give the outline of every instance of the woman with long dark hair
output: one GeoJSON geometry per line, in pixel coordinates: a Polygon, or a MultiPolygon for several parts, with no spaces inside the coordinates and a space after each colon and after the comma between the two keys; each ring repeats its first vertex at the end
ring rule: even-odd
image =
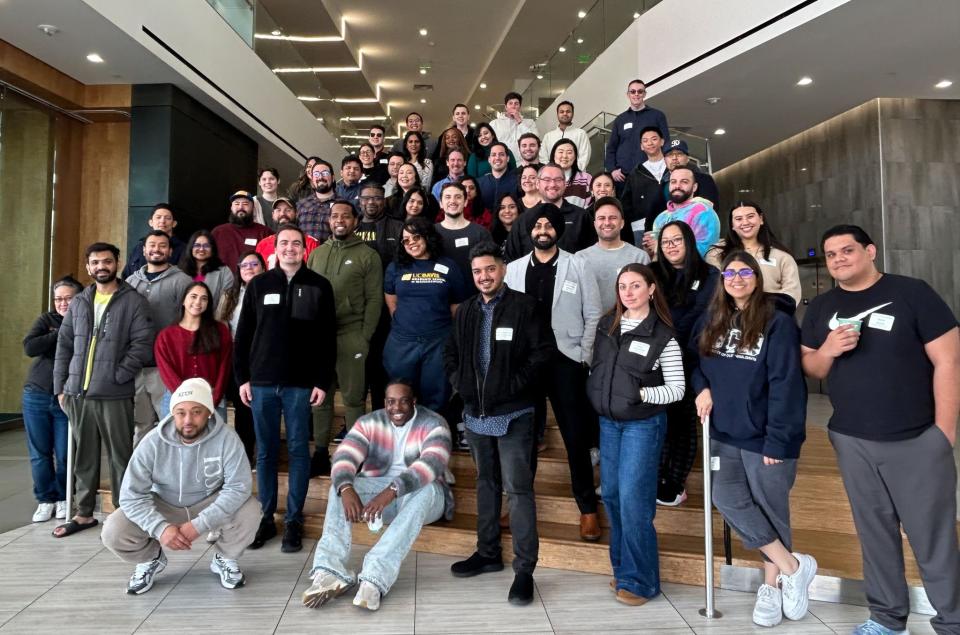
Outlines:
{"type": "Polygon", "coordinates": [[[634,606],[643,604],[660,593],[659,558],[654,523],[659,461],[667,427],[665,406],[682,398],[686,389],[681,350],[673,335],[670,313],[653,271],[646,265],[631,263],[623,267],[616,280],[617,306],[599,320],[587,390],[588,399],[600,418],[600,464],[602,496],[610,525],[610,557],[614,575],[613,587],[618,601],[634,606]]]}
{"type": "Polygon", "coordinates": [[[459,268],[454,261],[444,256],[442,240],[431,220],[420,215],[404,222],[396,260],[389,265],[384,276],[385,303],[392,317],[391,330],[383,351],[383,364],[389,376],[406,378],[412,381],[417,389],[420,404],[436,412],[446,404],[451,388],[444,371],[442,355],[445,342],[452,325],[452,316],[458,304],[467,297],[467,289],[459,268]]]}
{"type": "MultiPolygon", "coordinates": [[[[468,157],[466,173],[472,177],[479,178],[492,171],[488,159],[490,146],[498,141],[497,136],[490,124],[486,122],[477,123],[476,132],[477,146],[474,152],[468,157]]],[[[511,151],[508,150],[508,171],[513,171],[516,167],[516,161],[511,151]]]]}
{"type": "Polygon", "coordinates": [[[431,216],[433,207],[430,203],[432,197],[421,187],[414,187],[405,193],[401,201],[401,208],[406,219],[423,215],[428,218],[431,216]]]}
{"type": "Polygon", "coordinates": [[[288,191],[288,196],[295,206],[298,201],[305,197],[314,195],[314,191],[313,170],[317,162],[321,160],[319,157],[311,156],[305,161],[303,170],[296,181],[292,183],[288,191]]]}
{"type": "Polygon", "coordinates": [[[805,435],[806,387],[801,364],[800,332],[791,314],[778,308],[793,302],[784,296],[764,293],[762,269],[753,256],[744,251],[733,251],[721,262],[723,282],[714,292],[707,312],[699,319],[688,347],[697,355],[698,363],[691,373],[698,417],[710,416],[711,455],[719,459],[718,469],[714,470],[712,500],[727,522],[734,528],[747,549],[759,549],[763,558],[764,580],[757,593],[752,621],[761,626],[775,626],[784,616],[791,620],[803,619],[808,607],[808,588],[814,578],[818,564],[812,556],[791,552],[789,495],[796,477],[797,462],[805,435]]]}
{"type": "MultiPolygon", "coordinates": [[[[696,239],[690,227],[681,221],[674,221],[665,225],[659,234],[656,260],[652,265],[669,306],[677,340],[683,350],[688,386],[690,381],[689,370],[695,363],[695,358],[687,349],[693,326],[706,309],[719,278],[719,272],[703,260],[696,248],[696,239]]],[[[661,505],[676,506],[686,501],[685,482],[696,460],[697,440],[696,415],[692,392],[688,390],[683,399],[667,408],[668,429],[661,461],[657,500],[661,505]]]]}
{"type": "Polygon", "coordinates": [[[194,282],[186,288],[181,298],[179,322],[162,329],[157,335],[154,347],[154,353],[159,373],[166,389],[162,399],[162,412],[167,415],[172,394],[186,379],[197,377],[205,379],[212,387],[213,401],[219,414],[226,422],[226,409],[223,403],[231,370],[232,342],[230,331],[226,324],[216,320],[211,291],[204,282],[194,282]]]}
{"type": "Polygon", "coordinates": [[[588,172],[578,170],[578,147],[570,138],[562,138],[555,143],[551,151],[551,162],[560,166],[563,171],[566,184],[563,197],[572,204],[582,207],[586,207],[590,205],[593,199],[590,187],[593,176],[588,172]]]}
{"type": "Polygon", "coordinates": [[[468,161],[471,154],[466,140],[460,130],[455,127],[450,127],[441,133],[433,158],[434,169],[433,182],[437,183],[448,176],[449,172],[446,164],[448,155],[454,150],[460,150],[465,161],[468,161]]]}
{"type": "Polygon", "coordinates": [[[433,161],[427,156],[426,143],[421,133],[416,131],[409,131],[405,134],[401,151],[406,162],[412,164],[416,169],[418,173],[421,186],[429,192],[433,180],[433,174],[434,170],[433,161]]]}
{"type": "Polygon", "coordinates": [[[187,247],[178,267],[197,282],[204,282],[211,292],[211,304],[214,308],[218,306],[222,293],[234,285],[234,272],[220,260],[215,239],[209,231],[202,229],[193,233],[186,243],[187,247]]]}
{"type": "Polygon", "coordinates": [[[491,235],[495,243],[502,249],[509,233],[516,226],[520,213],[518,201],[520,197],[516,194],[507,192],[500,195],[497,204],[497,211],[493,218],[491,229],[491,235]]]}
{"type": "Polygon", "coordinates": [[[408,162],[404,162],[399,167],[397,173],[397,183],[393,193],[386,199],[386,208],[388,215],[398,220],[404,220],[405,216],[405,210],[402,204],[403,200],[407,193],[415,188],[425,189],[421,182],[419,173],[416,166],[408,162]]]}
{"type": "Polygon", "coordinates": [[[710,264],[717,266],[730,254],[736,251],[745,251],[753,256],[759,264],[763,272],[764,292],[785,294],[793,299],[795,307],[801,301],[802,291],[797,264],[787,247],[779,241],[767,222],[766,215],[758,203],[751,201],[738,201],[730,210],[728,217],[728,229],[725,237],[707,252],[706,259],[710,264]]]}

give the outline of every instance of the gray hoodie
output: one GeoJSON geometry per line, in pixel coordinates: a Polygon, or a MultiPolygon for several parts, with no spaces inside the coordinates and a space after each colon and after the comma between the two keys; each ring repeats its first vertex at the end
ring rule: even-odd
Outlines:
{"type": "Polygon", "coordinates": [[[173,264],[152,280],[148,279],[146,272],[147,265],[144,265],[125,280],[141,295],[146,298],[149,304],[151,317],[156,334],[161,330],[179,320],[180,316],[181,300],[183,294],[192,281],[188,275],[173,264]]]}
{"type": "MultiPolygon", "coordinates": [[[[156,508],[153,497],[158,497],[169,505],[188,508],[216,493],[216,499],[193,520],[194,527],[201,534],[220,527],[232,517],[252,494],[251,469],[242,443],[233,429],[228,427],[215,412],[203,435],[191,444],[184,444],[178,436],[172,415],[166,417],[135,448],[123,479],[119,498],[120,506],[126,517],[156,539],[171,524],[156,508]]],[[[185,510],[184,522],[190,518],[185,510]]]]}

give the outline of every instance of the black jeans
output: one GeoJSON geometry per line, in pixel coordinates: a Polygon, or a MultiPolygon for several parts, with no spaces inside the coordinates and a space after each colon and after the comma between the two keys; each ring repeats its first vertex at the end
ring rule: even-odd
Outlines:
{"type": "Polygon", "coordinates": [[[594,482],[594,474],[589,450],[597,444],[599,419],[588,403],[585,388],[588,372],[584,366],[557,352],[543,374],[545,392],[550,401],[565,445],[571,477],[572,492],[581,514],[596,513],[598,505],[594,482]]]}
{"type": "Polygon", "coordinates": [[[388,380],[387,374],[383,364],[383,352],[391,327],[391,319],[388,309],[384,306],[375,332],[370,342],[365,369],[365,376],[371,399],[371,412],[384,408],[385,391],[388,380]]]}
{"type": "Polygon", "coordinates": [[[500,526],[499,522],[503,491],[507,492],[510,510],[510,524],[515,558],[512,565],[515,572],[533,573],[538,559],[539,544],[536,522],[536,506],[533,488],[534,475],[531,463],[535,441],[534,419],[530,413],[512,421],[506,434],[500,437],[475,434],[468,429],[466,433],[473,459],[477,467],[477,551],[481,556],[492,558],[501,556],[500,526]]]}

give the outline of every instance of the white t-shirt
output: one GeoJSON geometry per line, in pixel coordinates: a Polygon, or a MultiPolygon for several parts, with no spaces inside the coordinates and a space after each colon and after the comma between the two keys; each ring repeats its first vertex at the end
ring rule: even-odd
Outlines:
{"type": "Polygon", "coordinates": [[[646,160],[643,164],[658,181],[661,180],[666,169],[665,158],[658,161],[654,161],[646,160]]]}
{"type": "Polygon", "coordinates": [[[391,428],[393,433],[393,454],[391,466],[387,474],[388,477],[396,477],[407,469],[404,454],[406,440],[415,417],[402,426],[391,424],[391,428]]]}

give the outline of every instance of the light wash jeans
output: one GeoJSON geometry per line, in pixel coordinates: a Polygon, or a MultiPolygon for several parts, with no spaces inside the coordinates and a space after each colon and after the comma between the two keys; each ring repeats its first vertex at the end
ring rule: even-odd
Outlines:
{"type": "MultiPolygon", "coordinates": [[[[434,522],[443,516],[445,504],[443,490],[438,483],[434,482],[416,491],[403,496],[386,507],[383,516],[385,528],[378,541],[366,554],[359,577],[347,568],[352,542],[351,523],[346,520],[341,499],[331,486],[328,498],[322,537],[317,546],[311,571],[311,577],[321,570],[331,573],[350,585],[358,580],[369,582],[378,588],[382,595],[386,595],[397,579],[401,565],[418,536],[423,525],[434,522]]],[[[392,481],[392,477],[368,477],[358,476],[354,482],[354,488],[364,505],[386,488],[392,481]]]]}

